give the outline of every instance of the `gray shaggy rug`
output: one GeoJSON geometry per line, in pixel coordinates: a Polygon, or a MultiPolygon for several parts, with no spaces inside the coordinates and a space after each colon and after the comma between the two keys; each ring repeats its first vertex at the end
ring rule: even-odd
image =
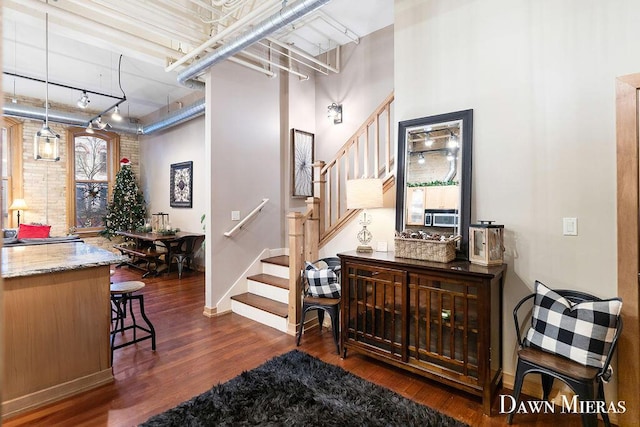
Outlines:
{"type": "Polygon", "coordinates": [[[303,352],[295,350],[277,357],[250,371],[245,372],[225,383],[217,385],[210,390],[146,421],[142,426],[239,426],[258,425],[281,426],[449,426],[461,427],[467,425],[427,407],[414,402],[382,387],[366,381],[336,366],[328,364],[303,352]]]}

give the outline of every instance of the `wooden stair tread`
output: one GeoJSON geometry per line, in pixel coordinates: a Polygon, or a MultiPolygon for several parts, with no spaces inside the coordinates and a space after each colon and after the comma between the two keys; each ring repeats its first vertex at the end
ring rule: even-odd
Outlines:
{"type": "Polygon", "coordinates": [[[289,267],[289,256],[287,255],[283,255],[279,256],[269,257],[261,260],[261,262],[268,263],[281,266],[288,267],[289,267]]]}
{"type": "Polygon", "coordinates": [[[282,289],[289,290],[289,280],[281,277],[270,275],[271,274],[259,273],[261,274],[254,275],[247,277],[247,279],[277,287],[282,289]]]}
{"type": "Polygon", "coordinates": [[[245,293],[233,296],[232,295],[231,299],[248,305],[281,317],[286,318],[288,317],[288,305],[263,297],[249,293],[245,293]]]}

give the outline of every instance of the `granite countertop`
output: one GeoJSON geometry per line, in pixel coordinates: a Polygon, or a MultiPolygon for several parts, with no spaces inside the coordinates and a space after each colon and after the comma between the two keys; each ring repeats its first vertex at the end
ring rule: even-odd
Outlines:
{"type": "Polygon", "coordinates": [[[77,242],[75,243],[61,243],[45,245],[10,247],[2,247],[2,255],[1,274],[3,278],[8,278],[50,273],[58,271],[72,270],[98,266],[114,264],[126,260],[124,256],[85,243],[77,242]]]}

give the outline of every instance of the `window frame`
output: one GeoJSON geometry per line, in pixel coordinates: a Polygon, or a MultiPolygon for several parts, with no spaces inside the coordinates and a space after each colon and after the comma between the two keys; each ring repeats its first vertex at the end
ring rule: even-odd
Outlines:
{"type": "MultiPolygon", "coordinates": [[[[7,205],[9,208],[15,199],[24,198],[23,193],[23,181],[22,174],[23,166],[22,155],[23,151],[22,147],[23,125],[20,121],[7,117],[2,117],[2,128],[7,129],[7,137],[9,161],[9,171],[2,171],[2,179],[7,179],[7,205]]],[[[17,218],[12,211],[8,211],[8,217],[6,221],[2,220],[2,227],[7,228],[17,228],[17,218]]]]}
{"type": "Polygon", "coordinates": [[[69,230],[74,230],[73,233],[86,237],[95,237],[105,227],[94,227],[78,229],[76,225],[76,182],[75,175],[76,171],[75,150],[75,138],[84,136],[101,138],[107,142],[107,180],[108,184],[107,199],[107,204],[111,200],[115,183],[116,175],[120,166],[120,137],[117,133],[98,130],[94,129],[94,133],[89,133],[83,128],[76,128],[74,127],[67,130],[67,153],[69,153],[69,158],[67,164],[67,226],[69,230]]]}

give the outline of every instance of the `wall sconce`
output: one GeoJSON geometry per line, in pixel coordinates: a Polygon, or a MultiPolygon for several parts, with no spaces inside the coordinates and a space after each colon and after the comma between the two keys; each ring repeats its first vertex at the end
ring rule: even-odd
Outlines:
{"type": "Polygon", "coordinates": [[[20,224],[20,210],[24,211],[28,209],[28,207],[24,199],[15,199],[9,208],[9,210],[17,210],[17,219],[18,227],[20,224]]]}
{"type": "Polygon", "coordinates": [[[328,106],[328,110],[327,111],[328,117],[333,119],[333,124],[338,124],[342,123],[342,105],[339,105],[335,103],[332,103],[332,104],[328,106]]]}
{"type": "Polygon", "coordinates": [[[347,209],[364,209],[363,215],[359,222],[362,228],[357,235],[358,240],[360,244],[357,248],[357,252],[366,253],[370,253],[374,251],[369,244],[372,238],[372,233],[366,228],[371,222],[371,215],[367,216],[366,208],[376,208],[383,207],[383,188],[381,179],[352,179],[346,181],[346,193],[347,209]]]}

